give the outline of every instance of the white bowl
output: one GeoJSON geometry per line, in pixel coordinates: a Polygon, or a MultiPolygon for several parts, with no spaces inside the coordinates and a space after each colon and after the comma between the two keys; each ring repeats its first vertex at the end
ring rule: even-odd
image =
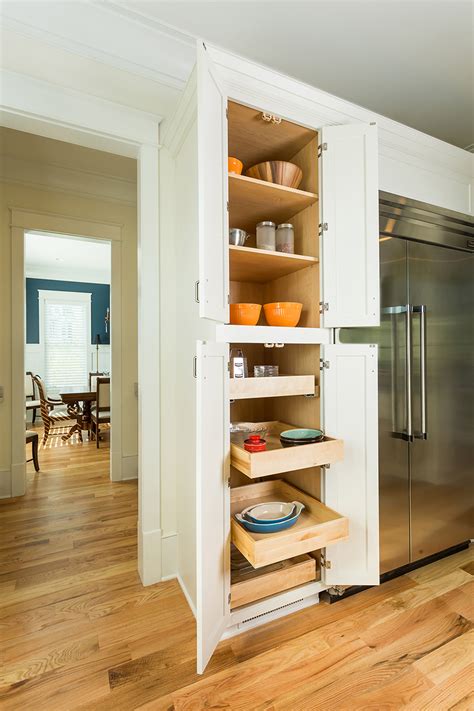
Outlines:
{"type": "Polygon", "coordinates": [[[295,508],[295,502],[266,502],[248,507],[241,512],[242,517],[245,515],[257,522],[272,522],[284,519],[292,515],[295,508]]]}

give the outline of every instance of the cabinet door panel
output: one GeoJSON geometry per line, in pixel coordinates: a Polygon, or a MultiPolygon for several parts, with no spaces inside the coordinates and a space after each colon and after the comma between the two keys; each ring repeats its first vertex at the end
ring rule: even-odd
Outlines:
{"type": "Polygon", "coordinates": [[[361,326],[379,326],[378,162],[377,129],[376,125],[357,124],[323,127],[321,140],[323,145],[321,173],[322,231],[322,281],[323,301],[329,305],[323,315],[324,327],[361,326]]]}
{"type": "Polygon", "coordinates": [[[228,357],[228,345],[199,342],[197,348],[196,374],[197,378],[197,464],[196,468],[197,522],[197,643],[198,674],[203,672],[228,623],[230,612],[229,600],[230,586],[230,501],[228,484],[230,447],[229,436],[228,357]]]}
{"type": "Polygon", "coordinates": [[[228,258],[227,165],[227,99],[221,87],[215,70],[204,46],[199,42],[197,63],[198,143],[199,244],[199,316],[222,322],[228,322],[228,258]]]}
{"type": "Polygon", "coordinates": [[[349,540],[327,547],[326,556],[332,566],[325,570],[325,582],[331,585],[374,585],[379,583],[378,450],[378,397],[377,374],[377,345],[337,344],[324,346],[324,360],[329,362],[329,367],[324,369],[323,392],[324,428],[344,440],[344,460],[333,464],[326,472],[324,486],[325,504],[349,519],[349,540]]]}

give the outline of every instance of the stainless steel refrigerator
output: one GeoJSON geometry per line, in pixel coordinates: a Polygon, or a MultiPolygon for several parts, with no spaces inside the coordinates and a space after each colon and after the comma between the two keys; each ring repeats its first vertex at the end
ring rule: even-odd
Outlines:
{"type": "Polygon", "coordinates": [[[465,543],[473,536],[474,456],[474,234],[472,218],[386,193],[380,194],[381,326],[376,329],[346,329],[340,333],[340,341],[377,342],[379,346],[380,548],[381,552],[381,575],[465,543]]]}

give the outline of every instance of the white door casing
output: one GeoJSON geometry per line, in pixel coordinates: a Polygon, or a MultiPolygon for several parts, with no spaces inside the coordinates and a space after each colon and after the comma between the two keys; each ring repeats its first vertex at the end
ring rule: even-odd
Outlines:
{"type": "Polygon", "coordinates": [[[378,448],[378,380],[377,373],[378,351],[377,345],[337,344],[323,346],[323,359],[328,367],[323,367],[323,414],[325,431],[344,440],[344,458],[325,471],[324,486],[324,503],[349,519],[349,538],[345,541],[329,546],[326,550],[326,558],[332,566],[324,570],[324,582],[329,585],[379,585],[378,448]]]}
{"type": "Polygon", "coordinates": [[[324,127],[321,132],[321,176],[320,183],[322,214],[321,220],[322,274],[322,300],[327,306],[323,314],[323,326],[331,328],[347,326],[379,326],[379,298],[378,159],[377,125],[362,123],[324,127]]]}
{"type": "Polygon", "coordinates": [[[217,76],[204,44],[199,41],[197,55],[197,85],[198,169],[199,213],[199,313],[202,317],[225,323],[228,322],[228,245],[227,178],[227,98],[217,76]]]}
{"type": "Polygon", "coordinates": [[[230,591],[230,490],[228,485],[230,462],[230,454],[228,372],[228,344],[198,341],[196,362],[197,395],[196,430],[196,519],[197,537],[196,554],[197,576],[197,672],[203,672],[230,619],[229,595],[230,591]]]}

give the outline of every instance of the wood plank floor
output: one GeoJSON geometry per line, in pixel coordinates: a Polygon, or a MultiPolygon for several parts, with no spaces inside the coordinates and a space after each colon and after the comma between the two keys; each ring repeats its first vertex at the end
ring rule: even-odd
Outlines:
{"type": "Polygon", "coordinates": [[[332,605],[320,604],[221,642],[203,678],[195,674],[195,622],[176,580],[143,589],[136,572],[136,536],[137,492],[135,482],[112,484],[108,477],[108,447],[86,442],[40,450],[41,473],[35,474],[30,464],[27,496],[0,502],[0,662],[0,708],[55,711],[74,709],[126,711],[138,709],[153,711],[217,709],[256,711],[330,711],[362,709],[460,710],[474,709],[473,555],[466,551],[332,605]]]}

